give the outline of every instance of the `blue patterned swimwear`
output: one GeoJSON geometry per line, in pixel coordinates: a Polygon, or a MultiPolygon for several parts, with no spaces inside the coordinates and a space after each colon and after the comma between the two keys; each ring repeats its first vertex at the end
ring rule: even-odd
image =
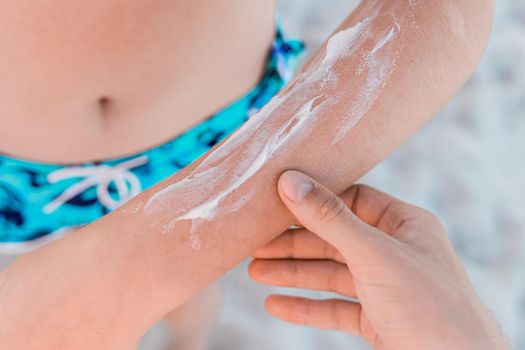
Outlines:
{"type": "Polygon", "coordinates": [[[253,114],[263,107],[285,84],[291,77],[291,73],[303,48],[302,42],[292,40],[285,40],[279,30],[277,30],[264,74],[258,84],[244,96],[200,123],[166,143],[136,155],[97,162],[69,165],[48,164],[23,160],[0,154],[0,253],[5,252],[20,253],[60,236],[65,230],[87,224],[107,214],[141,192],[175,173],[191,163],[237,129],[253,114]]]}

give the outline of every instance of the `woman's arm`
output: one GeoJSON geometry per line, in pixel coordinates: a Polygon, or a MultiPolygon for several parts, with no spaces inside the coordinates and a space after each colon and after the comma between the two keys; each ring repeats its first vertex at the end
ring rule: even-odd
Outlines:
{"type": "Polygon", "coordinates": [[[317,178],[335,192],[340,192],[384,157],[439,110],[457,91],[473,70],[483,50],[491,25],[492,1],[453,0],[435,1],[411,0],[403,1],[371,0],[364,3],[347,19],[288,87],[226,141],[180,173],[140,195],[122,208],[76,233],[20,258],[0,276],[0,342],[11,348],[123,348],[136,344],[142,334],[158,319],[291,225],[293,220],[278,198],[275,179],[286,169],[299,169],[317,178]]]}

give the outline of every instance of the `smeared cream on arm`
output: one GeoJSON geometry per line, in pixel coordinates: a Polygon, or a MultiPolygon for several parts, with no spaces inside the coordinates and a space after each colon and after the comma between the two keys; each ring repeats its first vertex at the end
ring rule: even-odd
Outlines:
{"type": "Polygon", "coordinates": [[[23,256],[10,265],[9,278],[0,274],[0,323],[0,340],[10,348],[56,348],[56,344],[81,344],[83,348],[129,348],[137,344],[141,335],[160,318],[237,264],[257,248],[268,242],[295,222],[280,200],[276,190],[277,177],[288,169],[298,169],[312,176],[335,192],[341,192],[410,136],[435,114],[458,90],[474,69],[484,49],[491,28],[492,0],[365,0],[343,24],[291,84],[233,135],[206,155],[165,181],[147,190],[121,208],[74,233],[23,256]]]}
{"type": "Polygon", "coordinates": [[[197,229],[203,222],[213,220],[216,216],[239,210],[253,198],[254,190],[242,187],[270,161],[286,153],[292,152],[306,142],[322,127],[330,132],[330,140],[325,146],[328,153],[330,145],[338,144],[372,107],[389,81],[404,45],[403,31],[416,25],[414,13],[418,5],[412,0],[386,5],[374,1],[361,10],[367,14],[365,18],[356,23],[344,26],[334,33],[324,47],[290,85],[274,98],[228,139],[206,155],[194,169],[181,180],[168,186],[153,194],[143,208],[147,214],[171,213],[161,221],[162,232],[175,231],[179,222],[191,222],[190,246],[200,248],[200,239],[196,235],[197,229]],[[344,105],[347,111],[343,114],[330,112],[337,105],[344,105]]]}

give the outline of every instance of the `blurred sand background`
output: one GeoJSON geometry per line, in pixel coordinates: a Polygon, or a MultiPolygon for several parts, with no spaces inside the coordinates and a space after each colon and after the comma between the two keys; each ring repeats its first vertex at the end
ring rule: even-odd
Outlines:
{"type": "MultiPolygon", "coordinates": [[[[494,30],[487,53],[477,71],[459,94],[431,123],[369,174],[362,181],[433,211],[444,221],[454,245],[463,261],[478,292],[490,308],[517,349],[525,349],[525,41],[525,0],[499,0],[497,4],[494,30]]],[[[257,350],[262,349],[367,349],[363,343],[346,335],[291,326],[272,319],[266,315],[262,307],[264,297],[275,289],[263,287],[249,282],[244,265],[231,272],[221,281],[224,291],[225,305],[214,332],[212,349],[230,350],[241,349],[257,350]]],[[[315,49],[351,10],[358,1],[340,0],[280,0],[280,17],[287,34],[304,39],[310,51],[315,49]]],[[[145,337],[141,350],[162,349],[162,329],[156,328],[145,337]]]]}

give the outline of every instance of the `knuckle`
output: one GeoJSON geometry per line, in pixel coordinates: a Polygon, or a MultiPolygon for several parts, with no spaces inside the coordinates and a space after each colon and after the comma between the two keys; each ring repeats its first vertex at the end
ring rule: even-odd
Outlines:
{"type": "Polygon", "coordinates": [[[308,300],[306,303],[306,307],[305,318],[303,323],[306,325],[311,326],[315,326],[315,320],[314,322],[315,317],[314,308],[315,308],[314,301],[312,300],[308,300]]]}
{"type": "Polygon", "coordinates": [[[444,231],[444,227],[442,221],[433,213],[423,208],[418,208],[420,217],[426,222],[428,226],[432,227],[435,231],[444,231]]]}
{"type": "Polygon", "coordinates": [[[432,222],[439,221],[435,215],[433,213],[426,209],[418,206],[411,206],[410,208],[412,212],[413,215],[420,218],[425,220],[426,221],[432,222]]]}
{"type": "Polygon", "coordinates": [[[418,208],[419,210],[420,215],[433,224],[439,223],[439,219],[431,212],[423,208],[418,208]]]}
{"type": "Polygon", "coordinates": [[[323,256],[329,259],[336,260],[337,260],[338,255],[336,250],[327,242],[326,241],[322,241],[322,251],[322,256],[323,256]]]}
{"type": "Polygon", "coordinates": [[[344,211],[345,205],[338,197],[332,196],[331,197],[325,198],[318,207],[316,213],[317,219],[323,222],[329,222],[340,216],[344,211]]]}
{"type": "Polygon", "coordinates": [[[267,272],[267,266],[263,263],[261,261],[255,260],[249,265],[248,270],[251,276],[255,278],[263,276],[265,276],[267,272]]]}
{"type": "Polygon", "coordinates": [[[423,208],[419,207],[415,207],[415,213],[414,211],[413,221],[417,228],[421,229],[424,232],[437,237],[441,239],[447,239],[446,229],[442,221],[433,213],[423,208]]]}
{"type": "Polygon", "coordinates": [[[300,265],[294,262],[290,262],[286,264],[288,272],[287,274],[290,276],[290,279],[295,282],[299,280],[300,271],[299,266],[300,265]]]}
{"type": "Polygon", "coordinates": [[[327,281],[328,289],[333,292],[339,292],[341,283],[340,278],[340,271],[338,267],[339,267],[337,263],[331,263],[330,270],[330,271],[327,276],[327,281]]]}
{"type": "Polygon", "coordinates": [[[344,326],[343,323],[343,318],[341,313],[341,309],[336,301],[333,301],[330,307],[330,314],[332,321],[334,330],[342,330],[344,326]]]}
{"type": "Polygon", "coordinates": [[[294,256],[295,250],[296,240],[296,236],[294,232],[288,231],[285,237],[285,238],[284,242],[286,255],[288,258],[292,258],[294,256]]]}

